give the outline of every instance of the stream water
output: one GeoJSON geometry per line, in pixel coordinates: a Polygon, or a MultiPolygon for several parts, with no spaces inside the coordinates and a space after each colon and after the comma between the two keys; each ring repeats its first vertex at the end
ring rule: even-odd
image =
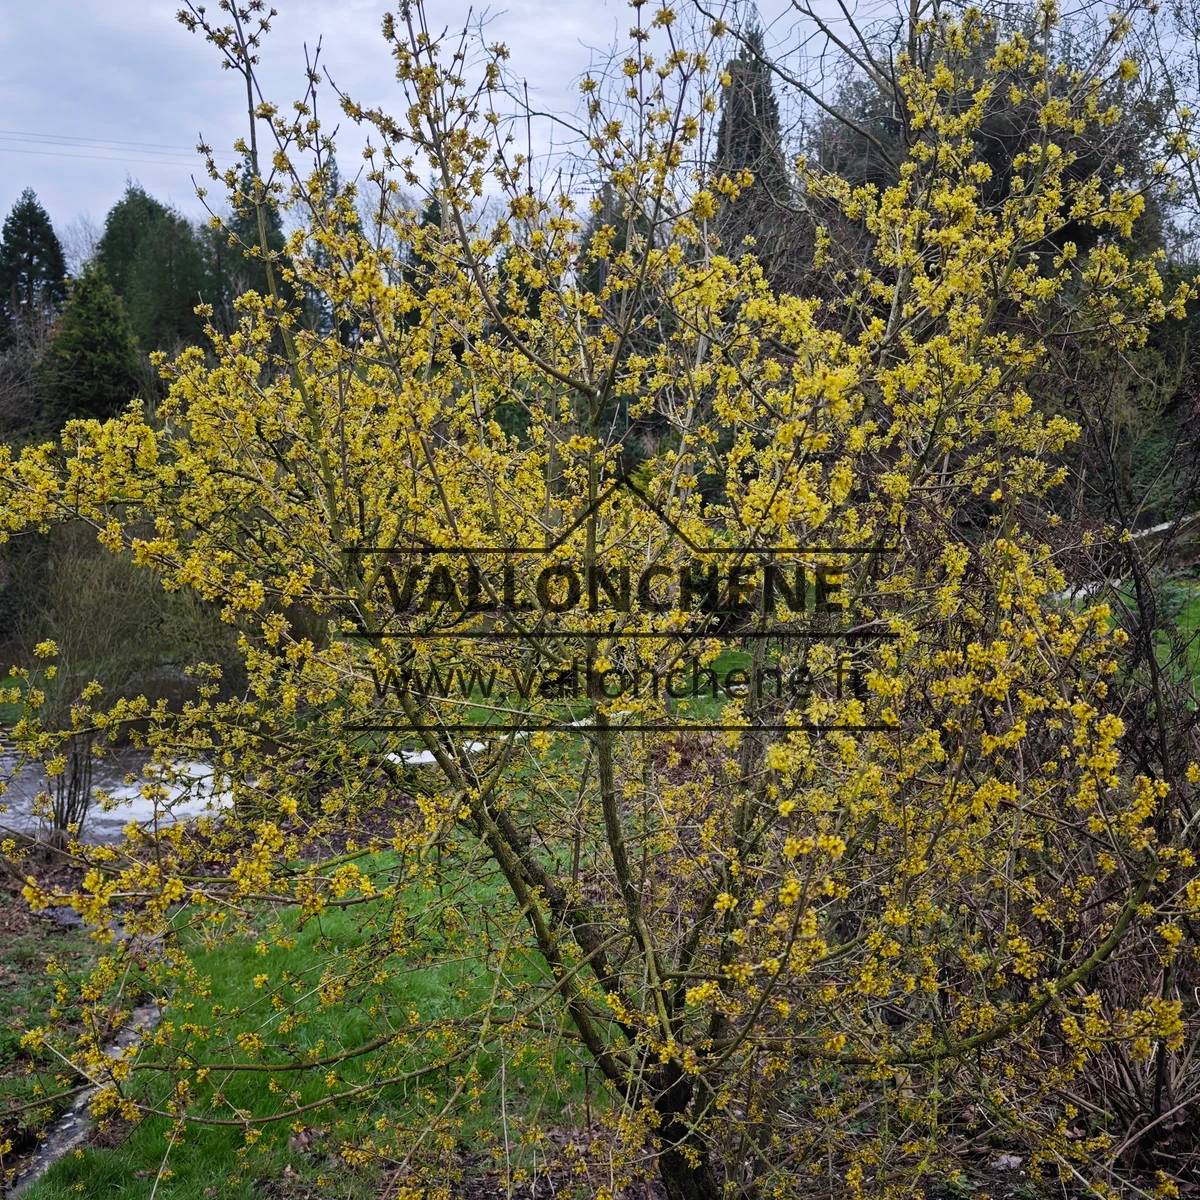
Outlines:
{"type": "MultiPolygon", "coordinates": [[[[175,762],[165,776],[138,751],[121,750],[94,761],[92,779],[93,792],[101,792],[106,800],[94,799],[81,832],[81,840],[97,844],[120,841],[121,831],[129,822],[152,823],[157,819],[160,826],[215,813],[232,802],[224,780],[215,774],[212,767],[200,762],[175,762]],[[161,782],[165,795],[147,799],[142,789],[153,782],[161,782]]],[[[0,803],[8,805],[8,811],[0,813],[0,828],[33,835],[46,832],[47,822],[35,812],[35,797],[47,790],[47,780],[39,765],[20,766],[14,753],[0,751],[0,779],[8,785],[0,803]]]]}

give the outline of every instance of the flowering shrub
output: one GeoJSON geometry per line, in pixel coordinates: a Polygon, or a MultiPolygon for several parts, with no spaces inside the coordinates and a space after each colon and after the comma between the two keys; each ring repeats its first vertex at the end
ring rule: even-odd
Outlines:
{"type": "MultiPolygon", "coordinates": [[[[246,78],[255,129],[252,208],[278,195],[308,221],[270,268],[271,294],[242,296],[240,330],[161,364],[171,392],[157,412],[68,425],[60,443],[0,456],[7,534],[81,519],[173,589],[194,588],[239,628],[250,686],[234,696],[200,663],[201,699],[178,711],[81,695],[74,727],[133,731],[162,763],[203,756],[228,776],[233,803],[217,820],[130,827],[121,846],[73,846],[87,874],[69,897],[27,883],[33,906],[68,902],[94,925],[124,905],[125,939],[79,987],[95,1014],[145,990],[167,1001],[162,1026],[117,1062],[45,1025],[30,1034],[101,1085],[94,1110],[241,1125],[251,1146],[269,1122],[297,1122],[355,1098],[404,1095],[404,1117],[346,1130],[346,1157],[395,1165],[411,1195],[449,1195],[449,1154],[470,1114],[499,1105],[505,1063],[534,1063],[551,1088],[590,1070],[607,1088],[604,1189],[656,1171],[671,1197],[899,1194],[954,1175],[980,1145],[1021,1146],[1034,1172],[1118,1189],[1141,1131],[1190,1098],[1175,1058],[1197,1035],[1193,1008],[1196,782],[1153,651],[1105,603],[1068,607],[1052,500],[1079,425],[1033,400],[1049,338],[1119,357],[1193,297],[1189,283],[1167,291],[1158,260],[1125,253],[1144,196],[1078,164],[1062,143],[1110,125],[1112,86],[1128,75],[1118,19],[1091,71],[1058,71],[1049,4],[1035,33],[998,38],[977,13],[916,28],[922,54],[897,60],[914,141],[894,187],[854,186],[801,162],[803,195],[862,228],[873,253],[832,299],[773,291],[748,248],[719,245],[710,223],[751,181],[706,172],[701,143],[723,85],[709,45],[684,46],[666,7],[640,25],[616,88],[586,78],[587,151],[624,213],[586,242],[573,195],[537,187],[496,109],[505,52],[492,47],[477,72],[408,5],[384,24],[407,101],[402,119],[342,104],[378,135],[369,180],[382,221],[373,233],[353,218],[355,193],[297,165],[329,154],[312,90],[289,117],[256,94],[254,14],[184,14],[246,78]],[[814,570],[835,581],[841,617],[771,640],[802,600],[760,589],[730,624],[706,624],[690,583],[696,548],[814,570]],[[734,648],[747,669],[805,672],[800,698],[732,686],[711,705],[663,691],[479,690],[489,671],[513,680],[573,665],[664,680],[684,661],[708,671],[734,648]],[[241,935],[271,954],[335,913],[358,919],[360,937],[342,945],[317,937],[314,964],[249,975],[245,1009],[216,1009],[195,956],[241,935]],[[1018,100],[1038,111],[1005,193],[994,197],[979,123],[1018,100]],[[396,199],[432,163],[442,223],[423,222],[396,199]],[[340,1009],[366,1019],[369,1036],[311,1042],[305,1026],[340,1009]],[[630,477],[622,422],[644,418],[661,432],[655,451],[630,477]],[[334,332],[305,331],[283,287],[327,298],[334,332]],[[414,970],[452,980],[440,1011],[420,1012],[405,989],[414,970]],[[264,1079],[259,1109],[223,1105],[223,1088],[241,1071],[264,1079]],[[410,684],[434,671],[475,681],[461,696],[410,684]],[[1108,1099],[1110,1076],[1141,1098],[1136,1114],[1108,1099]],[[583,261],[604,263],[597,291],[580,286],[583,261]],[[1067,226],[1090,231],[1086,253],[1060,237],[1067,226]],[[650,57],[649,29],[670,49],[650,57]]],[[[31,755],[55,743],[31,689],[15,737],[31,755]]],[[[580,1161],[581,1193],[599,1195],[595,1162],[580,1161]]],[[[544,1146],[546,1125],[533,1114],[521,1137],[544,1146]]],[[[1134,555],[1113,527],[1093,536],[1134,555]]]]}

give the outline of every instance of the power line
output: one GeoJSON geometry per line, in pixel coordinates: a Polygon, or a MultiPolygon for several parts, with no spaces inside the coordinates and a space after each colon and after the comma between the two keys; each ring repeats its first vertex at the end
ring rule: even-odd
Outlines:
{"type": "Polygon", "coordinates": [[[74,135],[62,135],[0,129],[0,136],[40,142],[83,143],[93,144],[98,146],[143,148],[151,151],[158,150],[191,153],[195,153],[195,146],[184,146],[176,144],[124,141],[117,139],[103,139],[74,135]]]}
{"type": "Polygon", "coordinates": [[[159,159],[134,159],[122,157],[88,154],[74,154],[45,150],[0,145],[0,152],[40,155],[61,158],[91,159],[95,160],[127,163],[131,165],[174,166],[186,166],[183,161],[159,159]]]}
{"type": "Polygon", "coordinates": [[[86,159],[124,163],[135,166],[147,165],[151,166],[172,167],[203,166],[199,155],[189,159],[162,156],[158,158],[141,158],[122,155],[109,155],[71,152],[72,148],[65,147],[61,149],[36,149],[24,146],[12,146],[0,144],[0,152],[27,154],[60,158],[86,159]]]}

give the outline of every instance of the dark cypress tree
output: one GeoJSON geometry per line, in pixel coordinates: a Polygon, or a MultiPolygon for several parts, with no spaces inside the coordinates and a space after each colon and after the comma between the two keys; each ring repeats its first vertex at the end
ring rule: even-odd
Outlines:
{"type": "MultiPolygon", "coordinates": [[[[436,266],[436,255],[429,246],[418,244],[408,248],[400,276],[419,296],[423,296],[429,288],[436,266]]],[[[432,241],[442,227],[442,213],[439,196],[431,185],[431,191],[422,210],[419,226],[421,231],[427,231],[432,241]]],[[[408,316],[409,324],[415,324],[419,319],[419,311],[414,309],[408,316]]]]}
{"type": "Polygon", "coordinates": [[[539,316],[544,288],[531,286],[525,278],[517,274],[518,257],[521,252],[509,246],[501,254],[496,263],[496,277],[499,290],[498,305],[501,315],[507,317],[535,318],[539,316]]]}
{"type": "MultiPolygon", "coordinates": [[[[246,292],[253,291],[264,298],[270,294],[266,261],[262,255],[259,223],[255,200],[259,193],[251,163],[246,157],[230,212],[223,217],[213,219],[198,230],[197,237],[204,265],[203,299],[213,309],[212,322],[219,332],[227,335],[235,331],[241,319],[234,302],[246,292]]],[[[285,305],[308,309],[307,297],[303,295],[302,286],[285,276],[291,275],[291,263],[283,253],[286,241],[279,209],[274,197],[265,194],[262,200],[268,253],[271,257],[271,272],[276,292],[285,305]]]]}
{"type": "MultiPolygon", "coordinates": [[[[592,215],[585,230],[577,266],[578,287],[599,297],[611,324],[624,332],[623,357],[646,352],[654,339],[662,335],[666,314],[653,295],[642,295],[635,300],[637,282],[653,233],[650,217],[641,205],[622,196],[609,180],[602,186],[592,215]],[[618,265],[618,259],[627,251],[631,252],[632,266],[618,265]],[[604,252],[596,254],[597,238],[606,230],[604,252]]],[[[649,446],[663,425],[652,413],[631,424],[628,396],[622,393],[611,395],[597,417],[599,429],[620,434],[626,444],[621,467],[629,471],[643,458],[644,443],[649,446]]]]}
{"type": "MultiPolygon", "coordinates": [[[[205,268],[204,300],[213,306],[213,323],[220,332],[229,334],[238,326],[239,317],[234,306],[234,301],[246,291],[254,291],[261,296],[269,295],[267,265],[261,254],[259,225],[255,202],[256,188],[253,170],[248,159],[244,164],[232,210],[227,216],[204,227],[199,233],[205,268]]],[[[268,251],[275,256],[281,255],[285,245],[282,221],[274,198],[267,196],[263,205],[268,251]]],[[[283,277],[286,261],[276,257],[271,271],[279,297],[287,304],[295,299],[294,290],[283,277]]]]}
{"type": "Polygon", "coordinates": [[[440,198],[436,191],[431,191],[422,212],[421,226],[428,228],[440,229],[443,221],[440,198]]]}
{"type": "Polygon", "coordinates": [[[102,266],[90,263],[73,283],[57,328],[42,361],[40,371],[46,419],[59,425],[72,417],[106,419],[121,410],[135,393],[138,385],[138,358],[131,330],[121,301],[107,280],[102,266]]]}
{"type": "Polygon", "coordinates": [[[108,281],[118,296],[125,296],[138,250],[147,233],[160,222],[171,217],[171,211],[163,204],[149,195],[139,184],[127,180],[125,194],[106,215],[104,232],[97,246],[97,259],[104,269],[108,281]]]}
{"type": "Polygon", "coordinates": [[[146,193],[138,184],[128,183],[124,196],[109,210],[96,254],[115,293],[123,299],[132,330],[143,351],[174,351],[187,344],[195,344],[202,339],[203,322],[193,311],[207,290],[208,280],[201,242],[191,224],[177,212],[146,193]]]}
{"type": "MultiPolygon", "coordinates": [[[[361,222],[354,205],[354,188],[343,189],[336,159],[330,157],[321,173],[319,203],[325,225],[333,236],[342,237],[360,231],[361,222]]],[[[344,311],[339,317],[335,314],[331,291],[337,291],[336,282],[332,288],[308,282],[305,286],[306,324],[316,332],[325,335],[333,330],[336,321],[339,337],[343,344],[349,344],[356,334],[358,322],[344,311]]],[[[326,245],[315,239],[309,245],[309,259],[320,278],[335,280],[339,269],[326,245]]]]}
{"type": "MultiPolygon", "coordinates": [[[[427,249],[419,245],[410,247],[407,256],[405,279],[419,291],[423,291],[428,281],[427,276],[434,270],[435,256],[427,249]]],[[[422,210],[419,226],[434,235],[442,228],[442,214],[440,200],[436,192],[431,192],[422,210]]]]}
{"type": "Polygon", "coordinates": [[[26,188],[5,220],[0,235],[0,301],[7,317],[5,335],[11,338],[14,323],[41,314],[43,319],[64,301],[66,294],[66,268],[62,247],[55,233],[49,216],[32,189],[26,188]]]}
{"type": "Polygon", "coordinates": [[[223,225],[208,222],[198,230],[204,264],[205,281],[204,300],[213,307],[212,322],[221,333],[228,335],[237,323],[232,300],[238,295],[232,270],[243,260],[241,250],[229,244],[229,232],[223,225]]]}
{"type": "Polygon", "coordinates": [[[124,299],[132,329],[141,347],[146,351],[159,350],[175,351],[186,345],[202,341],[204,321],[193,311],[203,298],[208,280],[201,245],[191,224],[183,217],[169,210],[151,224],[140,241],[128,272],[128,283],[124,299]]]}
{"type": "MultiPolygon", "coordinates": [[[[599,206],[590,219],[584,233],[579,264],[579,284],[582,289],[598,295],[608,283],[614,259],[631,248],[629,244],[630,222],[627,206],[609,181],[602,186],[598,199],[599,206]],[[611,226],[610,251],[597,259],[592,253],[596,236],[606,226],[611,226]]],[[[650,236],[650,222],[644,210],[639,209],[633,216],[633,232],[636,238],[645,239],[650,236]]]]}
{"type": "MultiPolygon", "coordinates": [[[[231,299],[251,289],[264,297],[269,294],[266,263],[262,255],[258,210],[255,204],[256,184],[251,164],[247,161],[244,165],[239,188],[240,199],[226,223],[226,237],[232,233],[237,243],[226,260],[231,299]]],[[[282,222],[277,205],[272,197],[266,195],[262,205],[268,253],[280,255],[285,244],[282,222]]],[[[275,266],[273,273],[275,285],[282,298],[288,298],[279,267],[275,266]]]]}
{"type": "Polygon", "coordinates": [[[742,51],[726,65],[730,81],[725,91],[712,168],[734,176],[744,168],[753,171],[758,186],[786,194],[790,187],[783,149],[779,110],[766,57],[761,31],[752,28],[745,36],[742,51]]]}
{"type": "Polygon", "coordinates": [[[746,251],[745,238],[754,238],[753,252],[769,275],[777,275],[795,249],[788,231],[792,225],[793,189],[784,151],[779,110],[764,49],[762,32],[752,28],[745,36],[742,51],[726,65],[730,83],[725,90],[711,166],[713,176],[728,175],[735,183],[748,170],[754,181],[742,189],[737,199],[724,204],[716,219],[716,230],[725,253],[737,257],[746,251]]]}

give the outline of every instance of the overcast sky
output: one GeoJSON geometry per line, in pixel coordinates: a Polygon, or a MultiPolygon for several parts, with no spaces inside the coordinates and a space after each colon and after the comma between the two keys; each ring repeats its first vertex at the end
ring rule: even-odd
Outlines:
{"type": "MultiPolygon", "coordinates": [[[[234,74],[220,69],[217,51],[175,21],[178,0],[1,0],[0,27],[0,216],[7,212],[23,187],[33,187],[61,231],[82,213],[99,224],[131,176],[154,195],[197,217],[203,213],[189,179],[199,168],[193,148],[200,133],[231,161],[230,144],[245,131],[245,112],[234,74]]],[[[379,21],[396,0],[274,0],[279,12],[261,57],[265,90],[273,99],[289,102],[303,89],[303,46],[323,38],[322,57],[338,86],[361,101],[399,112],[399,93],[379,21]]],[[[493,7],[488,39],[507,42],[513,70],[529,80],[534,100],[555,110],[576,105],[576,83],[595,50],[604,50],[633,23],[626,0],[508,0],[493,7]]],[[[470,7],[466,0],[430,0],[430,24],[461,26],[470,7]]],[[[339,141],[343,174],[355,166],[363,134],[349,131],[339,141]]],[[[334,116],[333,93],[326,87],[326,117],[334,116]]]]}

